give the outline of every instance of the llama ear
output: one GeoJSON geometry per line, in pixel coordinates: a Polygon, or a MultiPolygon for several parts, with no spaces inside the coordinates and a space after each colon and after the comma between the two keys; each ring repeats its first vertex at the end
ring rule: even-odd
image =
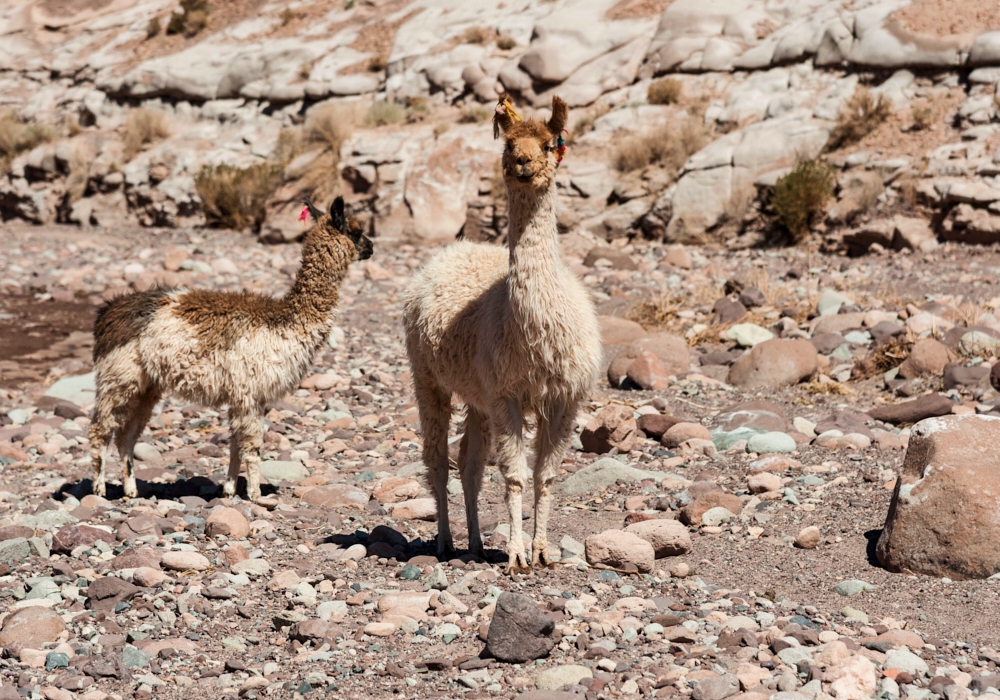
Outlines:
{"type": "Polygon", "coordinates": [[[547,124],[548,129],[554,138],[558,137],[566,127],[568,115],[568,106],[560,97],[553,97],[552,106],[552,114],[550,119],[547,124]]]}
{"type": "Polygon", "coordinates": [[[330,212],[333,225],[336,229],[342,233],[346,233],[346,220],[344,208],[344,200],[342,196],[337,196],[331,205],[330,212]]]}
{"type": "Polygon", "coordinates": [[[509,96],[505,91],[499,96],[493,120],[493,125],[494,139],[499,138],[501,132],[506,133],[513,124],[516,118],[516,112],[511,114],[512,107],[509,96]]]}
{"type": "Polygon", "coordinates": [[[322,211],[315,207],[309,199],[305,199],[303,202],[313,220],[313,221],[317,221],[322,215],[322,211]]]}

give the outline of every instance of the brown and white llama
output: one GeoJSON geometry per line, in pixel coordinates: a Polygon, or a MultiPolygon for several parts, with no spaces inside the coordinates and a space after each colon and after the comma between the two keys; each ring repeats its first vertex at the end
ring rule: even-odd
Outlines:
{"type": "Polygon", "coordinates": [[[241,465],[246,471],[248,497],[255,502],[260,496],[259,464],[264,432],[263,417],[265,405],[295,390],[332,328],[341,284],[352,261],[371,257],[373,246],[356,221],[345,216],[343,198],[336,198],[328,215],[308,204],[313,223],[304,240],[301,266],[292,288],[281,298],[248,293],[160,288],[125,294],[110,301],[98,311],[95,327],[96,408],[89,432],[94,469],[93,493],[104,497],[108,446],[114,437],[124,468],[123,484],[126,497],[138,496],[133,467],[133,449],[158,400],[166,394],[214,408],[228,405],[231,436],[229,473],[223,493],[234,496],[241,465]]]}
{"type": "Polygon", "coordinates": [[[600,371],[602,348],[594,307],[584,288],[559,255],[555,205],[556,143],[567,121],[567,105],[554,97],[550,121],[521,120],[502,95],[494,120],[495,137],[502,131],[506,142],[501,164],[508,197],[509,221],[508,250],[494,245],[458,242],[433,258],[414,279],[406,292],[404,310],[407,346],[424,440],[424,457],[431,489],[437,501],[439,555],[448,553],[453,547],[449,524],[447,494],[448,459],[447,442],[453,394],[466,404],[466,420],[458,461],[464,491],[470,551],[483,555],[477,502],[492,436],[496,437],[498,465],[505,481],[510,518],[508,573],[530,573],[522,537],[522,497],[526,476],[525,416],[536,419],[533,466],[535,518],[531,565],[548,565],[559,558],[549,553],[547,538],[551,485],[570,439],[579,403],[590,393],[600,371]]]}

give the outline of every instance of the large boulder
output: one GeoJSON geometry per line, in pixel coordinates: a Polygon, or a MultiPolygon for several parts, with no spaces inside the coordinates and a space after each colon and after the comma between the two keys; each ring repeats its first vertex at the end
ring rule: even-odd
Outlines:
{"type": "Polygon", "coordinates": [[[633,341],[618,353],[608,368],[608,381],[613,388],[620,388],[627,375],[631,364],[645,352],[650,352],[659,360],[665,373],[669,375],[680,376],[687,373],[690,368],[690,359],[688,347],[683,339],[668,333],[657,333],[644,338],[633,341]]]}
{"type": "Polygon", "coordinates": [[[906,360],[899,366],[899,376],[905,379],[912,379],[929,375],[940,375],[947,364],[955,359],[950,349],[938,340],[927,338],[915,344],[906,360]]]}
{"type": "Polygon", "coordinates": [[[966,414],[927,419],[912,428],[904,464],[893,494],[884,528],[876,547],[877,558],[888,570],[959,579],[986,578],[1000,571],[1000,550],[990,544],[1000,537],[1000,523],[995,515],[1000,511],[1000,490],[992,486],[1000,482],[1000,418],[982,415],[966,414]]]}
{"type": "Polygon", "coordinates": [[[60,615],[48,608],[35,606],[21,609],[7,617],[0,632],[0,647],[17,647],[40,648],[42,644],[56,641],[61,632],[66,631],[66,626],[60,615]]]}
{"type": "Polygon", "coordinates": [[[818,368],[818,354],[816,348],[806,340],[773,339],[756,345],[733,364],[729,372],[728,381],[731,385],[752,388],[778,388],[796,384],[815,374],[818,368]]]}
{"type": "Polygon", "coordinates": [[[649,542],[636,534],[619,530],[607,530],[600,533],[591,535],[585,539],[585,552],[587,561],[591,566],[619,569],[634,565],[639,572],[650,573],[654,569],[655,551],[649,542]]]}
{"type": "Polygon", "coordinates": [[[653,547],[656,558],[684,555],[691,550],[692,542],[688,529],[678,521],[670,519],[655,519],[638,522],[626,527],[625,532],[637,535],[648,542],[653,547]]]}
{"type": "Polygon", "coordinates": [[[631,408],[623,405],[615,404],[606,406],[599,411],[584,428],[581,434],[581,440],[585,451],[601,454],[606,453],[617,447],[620,453],[627,453],[634,448],[637,438],[637,425],[631,408]]]}

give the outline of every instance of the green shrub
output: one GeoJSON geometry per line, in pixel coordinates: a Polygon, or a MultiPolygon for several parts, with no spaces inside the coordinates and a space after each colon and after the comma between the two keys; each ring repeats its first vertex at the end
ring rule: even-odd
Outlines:
{"type": "Polygon", "coordinates": [[[779,221],[789,232],[793,242],[800,242],[808,232],[813,219],[824,210],[826,203],[834,194],[836,183],[835,168],[824,159],[811,159],[802,162],[788,174],[778,180],[769,200],[776,213],[779,221]]]}
{"type": "Polygon", "coordinates": [[[857,88],[854,94],[845,104],[839,115],[837,123],[832,132],[827,148],[832,150],[858,142],[887,120],[892,114],[891,103],[880,94],[876,100],[868,88],[862,86],[857,88]]]}
{"type": "Polygon", "coordinates": [[[265,204],[281,182],[281,169],[272,163],[260,163],[242,169],[231,165],[204,166],[195,177],[195,188],[202,201],[206,221],[210,226],[241,230],[249,228],[257,231],[265,218],[265,204]]]}
{"type": "Polygon", "coordinates": [[[683,89],[683,85],[679,80],[671,78],[667,78],[651,83],[647,92],[648,102],[651,104],[658,104],[663,105],[670,104],[674,104],[678,102],[683,89]]]}

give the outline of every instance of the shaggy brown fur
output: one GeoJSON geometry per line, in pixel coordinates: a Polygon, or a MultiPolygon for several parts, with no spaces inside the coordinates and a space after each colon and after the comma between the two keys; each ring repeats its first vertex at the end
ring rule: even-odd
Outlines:
{"type": "Polygon", "coordinates": [[[264,430],[261,417],[266,404],[294,390],[330,332],[342,282],[352,261],[371,257],[372,244],[355,221],[345,218],[342,198],[336,199],[329,216],[309,207],[316,221],[306,236],[301,269],[290,291],[281,299],[246,293],[160,289],[117,297],[99,311],[95,329],[95,368],[97,376],[97,400],[90,436],[95,473],[93,492],[104,496],[108,445],[113,437],[124,463],[124,487],[127,498],[137,496],[132,460],[133,446],[161,396],[167,393],[212,407],[228,406],[232,436],[229,474],[223,492],[234,496],[240,467],[246,468],[248,496],[255,501],[260,495],[258,464],[264,430]]]}

